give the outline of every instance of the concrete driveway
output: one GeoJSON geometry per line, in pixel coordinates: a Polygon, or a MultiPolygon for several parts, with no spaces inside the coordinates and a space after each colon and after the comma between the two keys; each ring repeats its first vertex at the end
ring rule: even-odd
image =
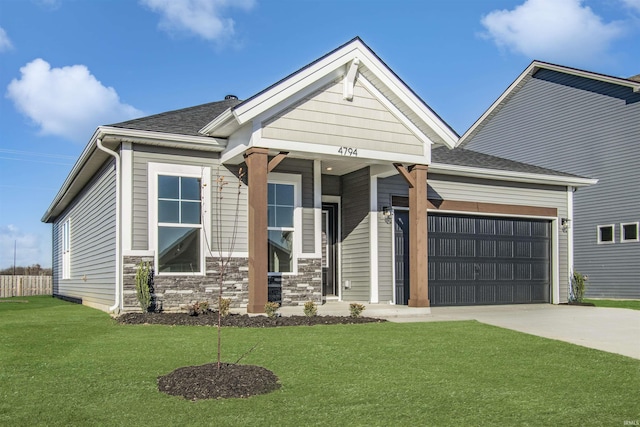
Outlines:
{"type": "MultiPolygon", "coordinates": [[[[393,322],[415,322],[438,321],[475,320],[483,323],[547,338],[559,340],[587,347],[640,359],[640,311],[627,309],[541,304],[454,307],[412,308],[405,306],[377,304],[365,304],[366,308],[363,315],[373,317],[384,318],[393,322]]],[[[345,302],[329,302],[318,307],[318,314],[323,315],[349,315],[349,304],[345,302]]],[[[281,311],[283,315],[302,314],[302,307],[283,307],[281,311]]]]}
{"type": "Polygon", "coordinates": [[[431,307],[431,314],[423,316],[388,318],[392,321],[434,321],[473,320],[500,327],[539,336],[563,341],[587,347],[640,359],[640,311],[627,309],[541,304],[529,305],[484,306],[466,307],[431,307]]]}

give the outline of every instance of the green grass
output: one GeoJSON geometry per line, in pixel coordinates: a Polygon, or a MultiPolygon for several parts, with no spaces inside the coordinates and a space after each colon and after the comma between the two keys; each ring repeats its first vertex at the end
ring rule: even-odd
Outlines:
{"type": "Polygon", "coordinates": [[[596,299],[584,299],[583,302],[591,303],[598,307],[624,308],[629,309],[640,310],[640,300],[618,300],[596,299]]]}
{"type": "Polygon", "coordinates": [[[258,342],[258,347],[242,361],[271,369],[279,376],[282,388],[273,393],[247,399],[190,401],[157,392],[156,378],[179,367],[210,362],[215,358],[215,329],[206,327],[122,326],[100,311],[46,297],[30,297],[28,303],[0,303],[0,425],[128,425],[305,426],[530,425],[623,425],[625,420],[639,420],[640,361],[626,357],[523,334],[474,322],[402,323],[223,330],[224,360],[232,362],[258,342]]]}

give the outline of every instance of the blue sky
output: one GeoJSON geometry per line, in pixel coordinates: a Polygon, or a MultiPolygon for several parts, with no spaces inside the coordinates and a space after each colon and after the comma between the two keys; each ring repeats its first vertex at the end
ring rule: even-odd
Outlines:
{"type": "Polygon", "coordinates": [[[98,125],[219,100],[229,93],[246,98],[359,35],[421,98],[461,135],[534,59],[622,77],[640,74],[640,0],[340,0],[0,0],[0,209],[0,269],[12,265],[15,243],[18,264],[51,266],[51,226],[39,222],[77,158],[98,125]]]}

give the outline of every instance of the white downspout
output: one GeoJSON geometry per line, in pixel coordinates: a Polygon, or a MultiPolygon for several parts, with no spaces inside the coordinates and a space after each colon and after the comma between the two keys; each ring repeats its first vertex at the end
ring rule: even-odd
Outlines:
{"type": "Polygon", "coordinates": [[[121,217],[120,206],[120,189],[121,185],[120,180],[120,157],[118,153],[103,146],[102,141],[99,137],[97,140],[97,147],[102,151],[114,157],[115,161],[116,187],[116,207],[115,205],[116,213],[116,259],[115,274],[116,278],[115,289],[115,300],[114,305],[108,308],[108,312],[114,312],[120,308],[120,301],[121,297],[120,293],[121,285],[121,254],[120,221],[121,217]]]}
{"type": "Polygon", "coordinates": [[[573,297],[572,280],[574,269],[574,241],[573,243],[574,235],[573,231],[574,221],[573,223],[574,218],[573,194],[576,188],[569,186],[567,188],[567,216],[569,221],[568,226],[567,232],[568,264],[568,269],[569,293],[568,298],[570,299],[573,297]]]}

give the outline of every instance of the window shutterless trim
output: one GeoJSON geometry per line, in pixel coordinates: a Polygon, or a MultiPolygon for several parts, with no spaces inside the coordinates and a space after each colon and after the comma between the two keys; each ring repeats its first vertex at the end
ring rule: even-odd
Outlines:
{"type": "Polygon", "coordinates": [[[615,224],[609,224],[605,225],[598,225],[597,228],[597,243],[600,244],[614,244],[615,242],[615,224]],[[601,237],[602,237],[602,230],[606,228],[610,228],[611,230],[611,240],[609,241],[603,241],[601,237]]]}
{"type": "Polygon", "coordinates": [[[155,253],[154,258],[155,274],[161,276],[190,276],[197,275],[202,276],[206,274],[206,241],[210,241],[211,231],[211,167],[148,162],[148,187],[149,191],[148,204],[149,217],[148,230],[149,249],[155,253]],[[195,178],[201,179],[201,215],[202,219],[201,224],[158,223],[158,179],[159,175],[195,178]],[[159,226],[194,228],[200,228],[200,270],[192,272],[159,272],[158,231],[159,226]]]}
{"type": "Polygon", "coordinates": [[[640,240],[640,227],[639,222],[629,222],[627,223],[620,223],[620,242],[624,243],[635,242],[639,242],[640,240]],[[625,227],[627,226],[635,226],[635,236],[634,236],[630,238],[626,238],[625,231],[625,227]]]}
{"type": "Polygon", "coordinates": [[[293,231],[292,260],[292,265],[291,272],[268,272],[269,276],[278,275],[289,276],[298,274],[298,259],[301,255],[302,239],[302,211],[301,206],[302,176],[299,174],[289,174],[272,172],[268,174],[268,184],[275,184],[294,185],[294,200],[293,227],[268,227],[268,231],[293,231]]]}

